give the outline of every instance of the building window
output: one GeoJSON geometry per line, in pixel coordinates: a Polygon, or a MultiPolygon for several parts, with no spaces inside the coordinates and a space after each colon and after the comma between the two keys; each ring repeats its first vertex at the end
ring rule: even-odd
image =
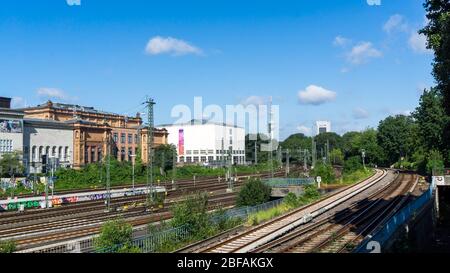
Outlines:
{"type": "Polygon", "coordinates": [[[121,135],[121,143],[124,144],[126,143],[126,135],[127,134],[123,133],[121,135]]]}
{"type": "Polygon", "coordinates": [[[135,141],[134,139],[134,143],[137,144],[138,144],[138,136],[136,133],[134,136],[135,141]]]}
{"type": "Polygon", "coordinates": [[[90,162],[95,162],[96,161],[95,158],[96,153],[95,148],[96,147],[92,147],[91,150],[91,155],[90,162]]]}
{"type": "Polygon", "coordinates": [[[120,154],[121,158],[121,161],[124,161],[125,159],[125,148],[122,148],[121,151],[121,156],[120,154]]]}
{"type": "Polygon", "coordinates": [[[193,159],[194,163],[200,162],[199,161],[199,157],[193,157],[193,159]]]}
{"type": "Polygon", "coordinates": [[[63,148],[60,146],[58,149],[58,157],[61,162],[63,158],[62,159],[62,154],[63,148]]]}
{"type": "Polygon", "coordinates": [[[203,155],[206,154],[206,150],[202,150],[199,152],[203,155]]]}
{"type": "Polygon", "coordinates": [[[214,156],[209,156],[208,158],[208,162],[213,162],[214,160],[214,156]]]}
{"type": "Polygon", "coordinates": [[[186,153],[187,155],[191,155],[192,153],[192,151],[191,150],[187,150],[186,153]]]}
{"type": "Polygon", "coordinates": [[[69,149],[66,145],[64,153],[64,161],[68,161],[68,157],[69,149]]]}
{"type": "Polygon", "coordinates": [[[182,155],[179,160],[179,162],[184,163],[184,158],[182,155]]]}
{"type": "Polygon", "coordinates": [[[232,135],[232,129],[229,129],[229,134],[232,135]]]}
{"type": "Polygon", "coordinates": [[[102,148],[99,147],[97,151],[97,161],[101,162],[102,160],[102,148]]]}
{"type": "Polygon", "coordinates": [[[233,144],[233,140],[231,139],[230,138],[230,143],[228,144],[232,145],[233,144]]]}
{"type": "Polygon", "coordinates": [[[118,133],[114,133],[113,138],[113,140],[116,144],[118,141],[118,133]]]}
{"type": "Polygon", "coordinates": [[[36,158],[36,146],[33,146],[32,148],[31,161],[34,162],[35,162],[36,158]]]}
{"type": "Polygon", "coordinates": [[[133,142],[133,135],[132,134],[128,134],[128,144],[132,144],[133,142]]]}
{"type": "Polygon", "coordinates": [[[220,151],[218,150],[216,150],[216,154],[220,154],[220,151]]]}
{"type": "Polygon", "coordinates": [[[207,158],[206,156],[201,156],[201,162],[206,162],[207,158]]]}
{"type": "Polygon", "coordinates": [[[214,150],[208,150],[208,154],[213,154],[214,152],[214,150]]]}
{"type": "Polygon", "coordinates": [[[130,148],[132,147],[128,148],[128,161],[132,161],[132,156],[131,158],[132,154],[132,148],[130,148]]]}
{"type": "Polygon", "coordinates": [[[192,157],[186,157],[186,159],[187,163],[191,163],[192,161],[192,157]]]}
{"type": "Polygon", "coordinates": [[[194,155],[198,155],[199,154],[199,150],[194,150],[193,153],[194,155]]]}
{"type": "Polygon", "coordinates": [[[4,153],[8,153],[13,152],[13,141],[8,139],[4,139],[0,140],[0,152],[4,153]]]}

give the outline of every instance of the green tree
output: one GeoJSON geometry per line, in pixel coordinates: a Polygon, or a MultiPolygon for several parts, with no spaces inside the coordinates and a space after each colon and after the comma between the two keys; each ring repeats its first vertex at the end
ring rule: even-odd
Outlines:
{"type": "MultiPolygon", "coordinates": [[[[269,144],[269,137],[263,134],[247,134],[245,138],[246,139],[245,148],[246,155],[247,161],[252,161],[254,164],[255,158],[255,144],[256,142],[257,152],[257,157],[258,163],[267,163],[268,161],[269,155],[267,151],[262,151],[261,146],[264,144],[269,144]]],[[[224,145],[226,151],[228,146],[226,142],[224,145]]]]}
{"type": "Polygon", "coordinates": [[[388,164],[393,164],[398,161],[402,157],[406,157],[414,153],[414,147],[416,147],[417,135],[417,128],[413,120],[410,116],[398,115],[394,117],[391,116],[380,122],[378,129],[377,140],[379,145],[385,152],[388,164]]]}
{"type": "MultiPolygon", "coordinates": [[[[427,46],[434,51],[435,56],[433,66],[433,74],[437,84],[437,90],[441,93],[443,106],[446,112],[447,120],[443,132],[443,139],[446,140],[450,139],[450,58],[450,2],[447,0],[426,0],[424,6],[427,12],[428,24],[420,32],[427,37],[428,44],[427,46]]],[[[450,141],[444,141],[444,147],[443,152],[446,156],[447,163],[450,163],[450,141]]]]}
{"type": "Polygon", "coordinates": [[[177,153],[176,147],[173,145],[160,145],[155,148],[154,152],[154,156],[155,160],[154,161],[155,167],[161,168],[164,172],[173,168],[173,158],[177,153]]]}
{"type": "Polygon", "coordinates": [[[325,156],[325,148],[328,140],[330,151],[334,149],[340,149],[342,146],[342,137],[339,135],[335,133],[331,132],[326,132],[328,133],[322,133],[316,136],[315,139],[317,147],[318,156],[322,155],[321,154],[321,151],[323,151],[323,155],[325,156]]]}
{"type": "Polygon", "coordinates": [[[122,219],[118,219],[109,221],[104,224],[101,229],[99,237],[95,239],[94,244],[97,251],[102,252],[131,253],[140,252],[138,248],[132,246],[133,232],[132,225],[127,223],[122,219]]]}
{"type": "Polygon", "coordinates": [[[13,241],[9,240],[7,241],[0,241],[0,253],[14,253],[16,250],[16,243],[13,241]]]}
{"type": "Polygon", "coordinates": [[[444,168],[444,160],[442,155],[439,151],[435,150],[431,150],[427,158],[427,171],[430,175],[434,173],[434,171],[442,171],[444,168]]]}
{"type": "Polygon", "coordinates": [[[444,146],[443,132],[445,127],[448,122],[448,118],[445,113],[442,96],[436,88],[432,88],[428,92],[426,89],[420,99],[420,103],[413,114],[413,116],[418,126],[418,136],[420,142],[426,150],[443,150],[444,146]]]}
{"type": "Polygon", "coordinates": [[[17,151],[15,151],[11,153],[7,153],[3,154],[0,160],[0,172],[2,176],[11,176],[15,175],[22,174],[24,170],[23,165],[21,161],[21,153],[17,151]]]}
{"type": "Polygon", "coordinates": [[[299,152],[299,150],[306,150],[310,151],[311,149],[311,137],[308,137],[303,134],[299,133],[298,134],[294,134],[289,136],[287,139],[280,143],[281,146],[283,150],[289,149],[290,151],[290,158],[291,162],[303,162],[304,160],[304,155],[299,152]]]}
{"type": "Polygon", "coordinates": [[[344,155],[340,149],[333,149],[330,154],[331,163],[334,165],[342,165],[344,161],[344,155]]]}
{"type": "Polygon", "coordinates": [[[322,182],[325,183],[333,183],[335,180],[336,179],[333,167],[329,164],[324,163],[319,161],[311,172],[310,174],[312,177],[316,177],[320,176],[322,178],[322,182]]]}
{"type": "Polygon", "coordinates": [[[253,206],[264,203],[270,200],[271,192],[271,187],[264,183],[259,179],[252,178],[247,181],[241,189],[237,197],[237,204],[239,207],[248,206],[253,206]]]}
{"type": "Polygon", "coordinates": [[[363,168],[362,160],[361,156],[353,156],[355,157],[351,157],[345,161],[344,166],[344,172],[349,173],[351,173],[358,170],[362,170],[363,168]]]}

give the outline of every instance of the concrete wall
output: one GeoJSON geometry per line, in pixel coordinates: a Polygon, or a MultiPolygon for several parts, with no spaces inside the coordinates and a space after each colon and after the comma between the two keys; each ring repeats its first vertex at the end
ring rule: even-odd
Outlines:
{"type": "Polygon", "coordinates": [[[24,132],[24,150],[26,151],[25,155],[29,163],[36,163],[35,167],[29,166],[29,173],[40,172],[41,168],[40,166],[41,160],[40,155],[44,155],[46,154],[50,157],[55,157],[59,159],[61,165],[65,167],[71,167],[73,163],[73,130],[70,128],[48,128],[37,125],[30,124],[26,124],[24,132]]]}

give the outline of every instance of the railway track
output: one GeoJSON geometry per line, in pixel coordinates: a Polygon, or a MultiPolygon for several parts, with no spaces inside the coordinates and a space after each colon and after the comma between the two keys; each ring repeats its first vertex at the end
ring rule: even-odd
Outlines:
{"type": "Polygon", "coordinates": [[[352,205],[345,210],[337,212],[335,215],[320,220],[310,225],[299,228],[269,243],[254,249],[252,253],[335,253],[350,252],[361,243],[365,236],[382,223],[403,206],[409,196],[408,194],[415,186],[417,179],[416,175],[402,174],[397,177],[395,181],[382,188],[365,199],[352,205]]]}
{"type": "Polygon", "coordinates": [[[380,181],[387,175],[387,171],[383,170],[377,170],[376,174],[366,180],[351,186],[345,188],[332,195],[327,197],[307,206],[303,207],[251,229],[213,245],[198,251],[204,253],[244,253],[249,252],[258,247],[267,243],[299,226],[310,222],[316,217],[341,203],[366,190],[380,181]]]}
{"type": "MultiPolygon", "coordinates": [[[[30,247],[74,239],[85,236],[92,235],[99,231],[101,224],[108,220],[121,216],[128,222],[135,226],[145,225],[151,222],[156,222],[162,220],[166,220],[171,218],[169,208],[165,208],[151,215],[142,207],[133,207],[132,205],[128,211],[115,211],[108,213],[104,212],[104,205],[101,200],[100,202],[85,202],[73,205],[65,206],[44,211],[40,210],[26,212],[22,214],[16,213],[0,217],[0,239],[15,239],[19,249],[25,249],[30,247]]],[[[218,180],[196,182],[195,188],[179,189],[168,193],[171,200],[167,205],[169,206],[178,201],[183,196],[188,193],[199,191],[205,191],[210,193],[226,189],[228,185],[224,183],[218,184],[218,180]]],[[[235,194],[220,194],[210,197],[212,206],[220,203],[225,206],[230,206],[234,205],[235,194]]],[[[145,196],[133,196],[113,199],[113,206],[124,206],[131,203],[145,202],[145,196]]],[[[258,177],[267,177],[269,174],[259,174],[258,177]]],[[[241,181],[236,184],[237,188],[245,182],[241,181]]],[[[281,176],[285,172],[278,172],[275,176],[281,176]]]]}

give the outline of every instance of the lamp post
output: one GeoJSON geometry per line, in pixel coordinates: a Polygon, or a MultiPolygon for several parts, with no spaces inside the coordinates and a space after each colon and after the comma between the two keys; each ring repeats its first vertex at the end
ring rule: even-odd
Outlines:
{"type": "Polygon", "coordinates": [[[136,154],[134,154],[130,155],[130,156],[132,160],[132,184],[133,194],[135,191],[135,162],[136,154]]]}

